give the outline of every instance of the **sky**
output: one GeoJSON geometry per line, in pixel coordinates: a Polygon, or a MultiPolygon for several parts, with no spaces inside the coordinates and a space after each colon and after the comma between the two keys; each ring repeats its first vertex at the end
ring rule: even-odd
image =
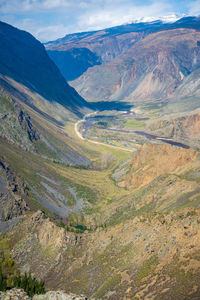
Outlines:
{"type": "Polygon", "coordinates": [[[157,18],[174,14],[183,15],[181,14],[192,15],[200,15],[200,0],[196,0],[192,1],[188,0],[0,0],[0,20],[8,23],[16,27],[30,32],[38,39],[43,42],[51,41],[71,33],[78,32],[96,30],[106,28],[131,22],[139,18],[148,17],[153,17],[157,18]]]}

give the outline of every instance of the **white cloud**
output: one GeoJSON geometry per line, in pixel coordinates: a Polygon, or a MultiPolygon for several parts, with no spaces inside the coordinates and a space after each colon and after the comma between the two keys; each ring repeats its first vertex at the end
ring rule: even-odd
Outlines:
{"type": "Polygon", "coordinates": [[[133,21],[138,18],[143,17],[159,17],[165,15],[167,10],[171,14],[171,6],[166,2],[160,2],[154,1],[153,3],[147,6],[143,5],[138,6],[134,5],[130,6],[116,6],[115,8],[111,7],[106,8],[100,8],[97,10],[89,11],[85,14],[79,17],[78,24],[80,28],[97,29],[114,26],[126,23],[133,21]]]}
{"type": "Polygon", "coordinates": [[[62,24],[48,25],[43,24],[43,22],[41,22],[28,18],[21,20],[17,20],[13,17],[11,16],[7,16],[9,17],[2,17],[1,20],[14,26],[20,29],[25,30],[29,32],[35,36],[38,39],[43,42],[54,40],[67,34],[72,32],[73,28],[72,26],[66,26],[62,24]]]}
{"type": "Polygon", "coordinates": [[[87,8],[94,4],[94,0],[82,0],[84,1],[76,0],[0,0],[0,12],[3,13],[14,13],[19,14],[26,13],[30,13],[32,14],[40,12],[47,12],[47,13],[51,11],[53,12],[58,11],[62,12],[64,8],[65,9],[72,9],[87,8]]]}
{"type": "Polygon", "coordinates": [[[54,25],[43,27],[38,28],[35,32],[35,37],[45,42],[45,41],[49,41],[54,40],[58,38],[62,37],[69,33],[71,33],[70,28],[69,26],[65,26],[62,24],[57,24],[59,25],[54,25]]]}
{"type": "MultiPolygon", "coordinates": [[[[84,31],[101,29],[114,26],[133,21],[138,18],[145,17],[159,17],[170,14],[174,12],[174,2],[171,0],[146,0],[142,1],[134,0],[0,0],[0,14],[3,20],[15,26],[28,31],[42,41],[52,40],[63,36],[68,33],[84,31]]],[[[196,0],[189,9],[197,11],[200,1],[200,0],[196,0]]]]}
{"type": "Polygon", "coordinates": [[[189,14],[192,15],[200,15],[200,0],[196,0],[198,1],[194,1],[188,4],[189,8],[189,14]]]}

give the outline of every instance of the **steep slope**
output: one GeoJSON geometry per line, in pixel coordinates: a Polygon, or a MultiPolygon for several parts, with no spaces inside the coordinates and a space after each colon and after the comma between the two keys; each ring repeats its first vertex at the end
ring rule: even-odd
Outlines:
{"type": "Polygon", "coordinates": [[[68,76],[65,69],[68,63],[73,66],[73,69],[76,70],[77,78],[80,72],[80,75],[90,67],[92,67],[88,60],[89,58],[87,54],[86,50],[89,50],[91,54],[95,55],[98,59],[97,62],[93,61],[93,65],[97,65],[103,63],[107,63],[111,61],[120,55],[124,53],[133,45],[138,41],[143,38],[150,33],[161,29],[167,26],[160,21],[149,23],[129,24],[106,29],[104,30],[88,32],[78,33],[67,35],[63,38],[50,42],[46,43],[45,46],[49,55],[54,61],[60,69],[65,77],[66,80],[68,80],[68,76]],[[88,61],[85,70],[77,65],[77,61],[88,61]],[[73,57],[69,62],[69,57],[72,51],[79,52],[79,57],[73,57]],[[56,55],[54,54],[56,51],[56,55]]]}
{"type": "MultiPolygon", "coordinates": [[[[0,73],[3,77],[4,83],[9,78],[10,78],[19,84],[21,84],[33,92],[38,94],[50,102],[56,102],[62,105],[72,112],[79,113],[83,107],[87,107],[87,103],[78,95],[74,89],[67,84],[56,66],[48,56],[43,45],[30,34],[20,30],[0,21],[0,38],[1,42],[0,57],[0,73]]],[[[14,85],[10,82],[8,83],[12,86],[14,85]]]]}
{"type": "Polygon", "coordinates": [[[77,194],[77,189],[72,182],[63,184],[63,180],[59,177],[57,181],[48,177],[49,171],[45,175],[42,170],[48,170],[48,163],[70,166],[89,168],[91,161],[64,131],[64,126],[73,119],[76,119],[83,114],[88,105],[65,81],[58,69],[48,56],[43,45],[27,32],[21,31],[7,24],[0,22],[0,36],[2,43],[0,51],[0,147],[2,156],[0,170],[1,189],[0,198],[1,215],[0,220],[0,231],[16,223],[19,216],[25,212],[26,205],[32,210],[40,207],[53,216],[57,215],[65,218],[72,212],[78,213],[82,210],[84,199],[77,194]],[[23,186],[27,187],[24,197],[23,186]]]}
{"type": "Polygon", "coordinates": [[[101,63],[99,58],[92,52],[89,49],[85,48],[73,48],[66,51],[61,51],[53,50],[48,52],[48,53],[50,57],[55,63],[56,64],[66,80],[67,81],[73,80],[80,76],[83,73],[90,67],[93,67],[94,65],[98,65],[101,63]]]}

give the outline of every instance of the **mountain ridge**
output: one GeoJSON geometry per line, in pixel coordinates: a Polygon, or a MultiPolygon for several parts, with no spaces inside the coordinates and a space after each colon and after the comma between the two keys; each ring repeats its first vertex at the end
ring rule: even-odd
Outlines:
{"type": "Polygon", "coordinates": [[[166,98],[172,95],[177,88],[182,82],[183,77],[196,70],[187,69],[188,67],[184,65],[186,61],[191,56],[189,41],[193,43],[194,59],[194,63],[196,58],[196,68],[198,67],[199,55],[198,53],[200,21],[199,17],[186,16],[172,23],[168,23],[164,24],[160,21],[129,24],[92,32],[80,33],[68,35],[63,38],[53,42],[45,44],[48,53],[51,57],[51,51],[57,51],[57,55],[62,52],[67,52],[80,47],[84,47],[96,54],[99,59],[100,63],[93,66],[89,66],[87,70],[74,80],[69,82],[84,97],[91,102],[94,99],[101,101],[102,99],[111,100],[124,100],[133,101],[139,97],[141,100],[159,98],[166,98]],[[146,87],[146,94],[142,95],[144,92],[142,86],[146,85],[151,86],[152,91],[146,87]],[[135,69],[141,69],[141,75],[135,74],[135,69]],[[159,55],[163,57],[158,66],[159,55]],[[159,52],[163,44],[163,52],[161,55],[159,52]],[[156,35],[160,40],[152,40],[156,35]],[[181,34],[185,32],[185,36],[181,38],[181,34]],[[146,51],[146,57],[142,52],[146,51]],[[186,46],[186,39],[188,41],[186,46]],[[155,69],[153,70],[153,63],[155,69]],[[96,88],[96,81],[98,83],[96,88]],[[154,74],[150,73],[154,71],[154,74]]]}

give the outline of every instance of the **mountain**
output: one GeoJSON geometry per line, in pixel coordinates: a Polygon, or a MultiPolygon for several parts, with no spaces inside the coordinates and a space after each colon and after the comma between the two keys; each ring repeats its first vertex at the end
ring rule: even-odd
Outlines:
{"type": "Polygon", "coordinates": [[[101,64],[92,66],[85,72],[71,83],[83,97],[90,101],[99,100],[120,100],[137,101],[152,100],[170,97],[183,82],[186,77],[197,71],[200,66],[200,49],[199,45],[200,37],[199,31],[200,27],[200,17],[185,17],[173,23],[164,23],[160,20],[151,22],[146,22],[129,24],[94,32],[72,34],[65,37],[54,42],[47,43],[45,46],[50,56],[52,51],[61,51],[66,53],[71,49],[78,49],[79,47],[88,49],[98,56],[101,64]]]}
{"type": "Polygon", "coordinates": [[[200,165],[199,150],[200,146],[199,73],[199,43],[198,18],[186,18],[173,23],[154,22],[130,24],[100,31],[76,34],[66,37],[64,46],[62,39],[45,47],[59,47],[48,51],[62,67],[66,77],[77,78],[74,83],[82,84],[82,91],[93,99],[124,99],[133,100],[134,104],[116,101],[98,104],[98,111],[91,112],[87,103],[71,88],[47,54],[44,47],[29,34],[1,22],[1,28],[5,28],[1,34],[3,44],[0,53],[0,254],[0,291],[0,298],[32,299],[138,299],[177,300],[188,299],[195,300],[200,298],[200,225],[200,165]],[[25,291],[12,288],[24,288],[25,291]],[[84,114],[88,114],[78,120],[84,114]]]}
{"type": "Polygon", "coordinates": [[[90,110],[87,103],[73,88],[68,85],[58,69],[47,54],[43,45],[27,32],[19,30],[0,21],[0,37],[2,42],[0,52],[0,159],[0,230],[12,226],[12,220],[26,213],[26,211],[41,207],[52,215],[63,218],[73,211],[79,212],[82,207],[81,203],[74,208],[75,201],[83,201],[77,194],[72,182],[65,183],[64,190],[62,186],[62,180],[52,188],[48,184],[45,179],[40,178],[41,170],[48,170],[47,164],[52,163],[53,165],[62,164],[76,167],[89,168],[92,163],[88,157],[65,131],[66,124],[71,122],[90,110]]]}
{"type": "MultiPolygon", "coordinates": [[[[74,89],[67,84],[57,67],[48,56],[43,45],[30,34],[26,32],[13,27],[0,21],[0,38],[1,42],[0,57],[0,69],[1,79],[4,89],[9,78],[18,85],[22,85],[29,89],[33,94],[38,94],[51,103],[59,103],[70,111],[80,114],[81,109],[88,106],[84,99],[80,97],[74,89]]],[[[9,81],[9,85],[14,86],[14,84],[9,81]]]]}

